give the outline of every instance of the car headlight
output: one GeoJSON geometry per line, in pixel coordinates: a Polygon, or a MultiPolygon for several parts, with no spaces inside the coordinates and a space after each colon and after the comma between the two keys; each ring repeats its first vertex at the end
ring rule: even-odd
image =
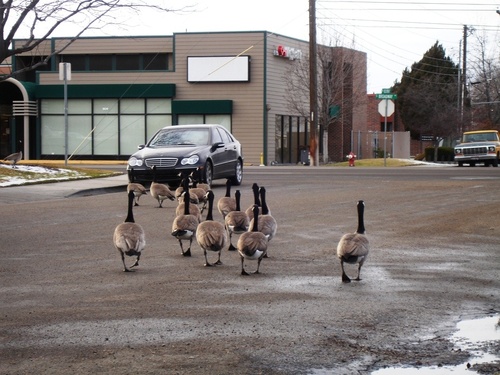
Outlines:
{"type": "Polygon", "coordinates": [[[197,155],[193,155],[187,158],[183,158],[181,161],[181,165],[193,165],[199,162],[199,156],[197,155]]]}
{"type": "Polygon", "coordinates": [[[488,152],[495,152],[495,147],[493,146],[489,146],[488,148],[488,152]]]}
{"type": "Polygon", "coordinates": [[[143,165],[143,160],[135,157],[130,157],[128,161],[128,165],[132,167],[139,167],[143,165]]]}
{"type": "Polygon", "coordinates": [[[461,149],[457,148],[455,150],[455,154],[460,154],[461,153],[461,149]]]}

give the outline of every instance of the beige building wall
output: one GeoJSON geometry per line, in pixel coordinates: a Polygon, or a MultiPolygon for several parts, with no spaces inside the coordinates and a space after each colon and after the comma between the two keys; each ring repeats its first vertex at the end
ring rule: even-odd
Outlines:
{"type": "MultiPolygon", "coordinates": [[[[287,74],[294,65],[308,59],[308,42],[295,39],[264,31],[249,32],[191,33],[181,33],[163,37],[92,38],[78,39],[65,50],[63,54],[151,53],[155,52],[172,54],[173,61],[169,71],[139,71],[135,72],[117,71],[72,72],[71,85],[88,84],[175,84],[176,88],[175,100],[233,100],[232,124],[232,132],[242,144],[245,158],[245,164],[259,165],[264,152],[267,165],[276,158],[276,116],[303,116],[303,113],[294,113],[287,103],[287,96],[291,95],[287,90],[287,74]],[[250,56],[250,82],[187,82],[187,58],[191,56],[237,56],[240,55],[250,56]],[[275,56],[278,46],[286,47],[290,51],[294,51],[294,59],[275,56]]],[[[355,89],[361,93],[366,92],[366,54],[360,52],[360,65],[364,70],[355,80],[355,89]]],[[[40,72],[38,77],[40,85],[61,85],[58,72],[40,72]]],[[[360,101],[355,109],[353,129],[361,128],[366,122],[366,109],[360,101]]],[[[303,99],[309,98],[308,87],[304,87],[303,99]]],[[[66,43],[64,39],[55,39],[55,45],[66,43]]],[[[48,48],[44,43],[40,49],[48,48]]],[[[308,99],[303,106],[307,107],[308,99]]]]}
{"type": "Polygon", "coordinates": [[[252,33],[225,33],[175,34],[175,77],[169,83],[176,83],[176,100],[233,100],[232,126],[231,131],[242,144],[246,164],[258,164],[264,147],[263,142],[263,114],[265,110],[264,95],[264,32],[256,32],[252,33]],[[207,82],[193,83],[187,82],[187,58],[191,56],[236,56],[245,55],[250,56],[250,82],[229,82],[219,83],[207,82]]]}
{"type": "MultiPolygon", "coordinates": [[[[269,33],[267,40],[267,69],[266,73],[267,79],[267,135],[267,142],[268,146],[267,155],[267,160],[271,161],[275,160],[276,150],[276,116],[286,115],[297,116],[302,115],[293,111],[289,106],[287,98],[291,94],[287,89],[288,74],[294,65],[301,63],[301,60],[307,59],[308,51],[308,43],[303,41],[274,34],[269,33]],[[287,48],[289,52],[293,49],[295,56],[293,59],[276,56],[275,53],[280,46],[287,48]]],[[[304,97],[309,98],[309,93],[308,87],[305,87],[304,97]]]]}

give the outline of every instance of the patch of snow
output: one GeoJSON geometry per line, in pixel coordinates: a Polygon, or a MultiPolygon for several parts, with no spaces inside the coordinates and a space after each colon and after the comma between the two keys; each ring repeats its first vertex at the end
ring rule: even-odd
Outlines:
{"type": "Polygon", "coordinates": [[[421,166],[440,167],[447,167],[452,165],[454,164],[438,163],[430,162],[420,161],[412,159],[398,159],[401,160],[403,162],[405,162],[414,165],[421,166]]]}
{"type": "MultiPolygon", "coordinates": [[[[3,177],[0,176],[0,187],[4,187],[20,185],[31,183],[37,183],[51,181],[61,181],[81,178],[83,174],[72,170],[60,168],[52,168],[40,166],[26,165],[21,165],[17,164],[15,170],[22,172],[26,172],[40,174],[44,177],[36,178],[29,178],[29,175],[25,178],[21,176],[3,177]]],[[[12,166],[8,165],[0,164],[0,168],[12,169],[12,166]]]]}

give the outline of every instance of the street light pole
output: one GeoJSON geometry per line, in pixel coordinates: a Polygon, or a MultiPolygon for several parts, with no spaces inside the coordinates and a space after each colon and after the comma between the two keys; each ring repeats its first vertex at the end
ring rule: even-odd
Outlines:
{"type": "Polygon", "coordinates": [[[64,144],[65,152],[64,150],[65,156],[65,166],[67,166],[68,162],[68,106],[67,83],[68,80],[71,80],[71,63],[59,63],[59,80],[63,80],[64,86],[64,132],[65,146],[64,144]]]}

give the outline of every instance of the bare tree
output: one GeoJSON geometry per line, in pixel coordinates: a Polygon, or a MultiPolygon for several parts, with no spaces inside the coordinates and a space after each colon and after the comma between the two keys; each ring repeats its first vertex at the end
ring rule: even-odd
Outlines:
{"type": "Polygon", "coordinates": [[[489,44],[486,37],[476,34],[475,41],[469,57],[469,64],[470,70],[468,74],[470,78],[470,95],[472,116],[469,128],[473,129],[490,128],[500,129],[500,67],[494,53],[487,48],[489,44]]]}
{"type": "Polygon", "coordinates": [[[78,1],[56,0],[32,0],[26,1],[0,0],[0,62],[3,62],[13,56],[31,51],[35,49],[64,25],[71,23],[77,25],[79,31],[59,47],[42,58],[34,61],[30,65],[0,77],[1,80],[29,70],[33,70],[47,63],[53,55],[60,53],[85,32],[94,28],[100,28],[104,25],[121,25],[123,21],[118,18],[118,11],[139,13],[143,9],[151,9],[161,12],[168,12],[189,11],[193,7],[188,5],[179,9],[175,9],[156,4],[160,2],[145,0],[86,0],[78,1]],[[13,40],[22,40],[22,43],[13,44],[13,40]]]}
{"type": "MultiPolygon", "coordinates": [[[[353,121],[352,114],[356,106],[361,104],[366,97],[366,87],[355,88],[356,75],[364,71],[361,60],[356,58],[357,51],[343,47],[329,47],[319,45],[318,50],[318,103],[319,127],[318,131],[319,151],[325,161],[331,160],[341,161],[350,149],[350,140],[353,121]],[[326,140],[326,150],[324,145],[326,140]]],[[[305,58],[290,66],[290,71],[286,72],[287,92],[287,101],[289,110],[307,118],[309,111],[308,99],[309,85],[309,60],[305,58]]]]}

